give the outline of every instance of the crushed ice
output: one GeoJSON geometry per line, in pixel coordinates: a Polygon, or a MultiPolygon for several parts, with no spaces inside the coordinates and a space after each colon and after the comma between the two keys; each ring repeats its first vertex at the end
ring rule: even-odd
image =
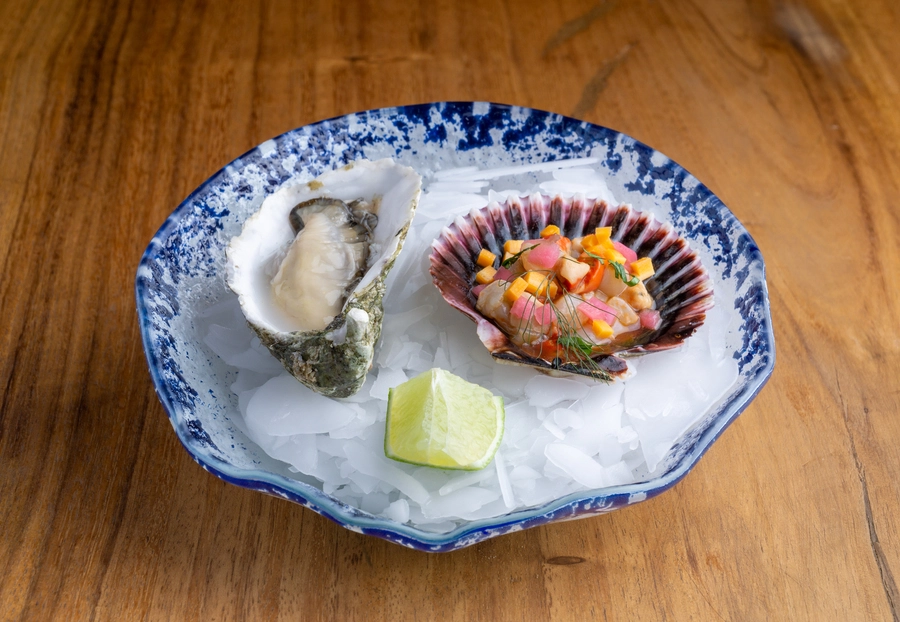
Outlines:
{"type": "Polygon", "coordinates": [[[230,297],[198,317],[198,328],[206,345],[239,373],[233,385],[242,419],[235,423],[271,457],[286,462],[303,481],[320,481],[323,491],[367,512],[434,532],[452,531],[461,521],[498,516],[520,508],[538,506],[576,491],[633,483],[653,475],[677,440],[710,410],[737,378],[737,367],[727,348],[728,312],[718,306],[708,313],[706,323],[679,349],[630,361],[638,372],[626,381],[607,386],[581,378],[553,378],[530,369],[495,363],[477,338],[472,323],[442,300],[428,273],[429,246],[447,222],[493,200],[503,200],[511,191],[484,190],[489,181],[526,173],[538,180],[528,191],[579,193],[614,201],[611,193],[588,159],[482,171],[472,168],[441,171],[428,180],[403,250],[389,278],[382,337],[370,376],[359,394],[344,400],[333,400],[314,393],[289,376],[247,327],[235,297],[230,297]],[[478,472],[452,472],[398,463],[383,456],[384,426],[388,389],[432,367],[441,367],[505,397],[507,430],[493,464],[478,472]]]}

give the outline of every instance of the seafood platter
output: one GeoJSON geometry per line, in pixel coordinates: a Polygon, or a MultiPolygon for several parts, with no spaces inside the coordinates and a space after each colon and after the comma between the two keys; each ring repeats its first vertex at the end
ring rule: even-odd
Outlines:
{"type": "Polygon", "coordinates": [[[218,171],[178,206],[150,243],[137,270],[136,295],[143,343],[157,393],[183,446],[204,469],[226,481],[293,501],[358,532],[426,551],[449,551],[533,526],[601,514],[652,498],[676,484],[763,387],[774,367],[775,354],[763,258],[748,232],[715,195],[675,162],[634,139],[600,126],[537,110],[480,102],[448,102],[366,111],[308,125],[268,141],[218,171]],[[504,412],[487,460],[470,469],[392,459],[385,430],[392,391],[435,369],[488,391],[504,412]]]}

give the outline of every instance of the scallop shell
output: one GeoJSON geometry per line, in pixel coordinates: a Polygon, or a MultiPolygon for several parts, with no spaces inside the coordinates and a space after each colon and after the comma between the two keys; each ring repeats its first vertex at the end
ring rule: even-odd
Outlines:
{"type": "Polygon", "coordinates": [[[282,188],[267,198],[256,213],[245,222],[241,234],[232,239],[227,249],[227,284],[238,296],[245,317],[262,342],[293,376],[310,388],[328,397],[347,397],[357,392],[364,382],[374,356],[374,347],[381,333],[385,279],[400,251],[415,212],[421,190],[421,177],[412,169],[385,159],[376,161],[360,160],[324,174],[314,180],[282,188]],[[360,198],[377,205],[378,222],[374,229],[366,272],[347,297],[339,314],[322,330],[299,330],[275,301],[270,283],[295,236],[289,218],[292,207],[319,196],[350,202],[360,198]]]}
{"type": "Polygon", "coordinates": [[[569,198],[533,195],[528,197],[509,197],[504,205],[496,202],[457,219],[443,230],[432,246],[430,271],[434,282],[445,300],[476,323],[478,336],[494,358],[501,362],[537,367],[548,373],[568,373],[589,376],[609,381],[627,375],[628,367],[624,358],[674,348],[680,345],[704,322],[706,313],[713,305],[713,291],[711,281],[696,252],[666,223],[660,223],[649,213],[637,211],[627,204],[612,207],[606,202],[577,196],[569,198]],[[645,330],[620,342],[615,342],[614,354],[594,356],[594,365],[588,366],[558,360],[551,362],[529,355],[509,340],[505,333],[475,309],[476,298],[471,293],[478,267],[475,261],[481,248],[485,248],[502,257],[504,242],[511,239],[536,239],[548,224],[558,225],[562,235],[572,238],[593,232],[596,227],[612,226],[612,239],[632,249],[641,257],[651,257],[657,273],[645,282],[663,321],[656,331],[645,330]]]}

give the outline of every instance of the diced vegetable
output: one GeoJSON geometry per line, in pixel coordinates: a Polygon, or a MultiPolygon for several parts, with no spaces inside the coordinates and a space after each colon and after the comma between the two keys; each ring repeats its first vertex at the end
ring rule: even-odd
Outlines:
{"type": "Polygon", "coordinates": [[[513,273],[507,268],[502,267],[497,270],[494,276],[494,280],[510,281],[513,277],[513,273]]]}
{"type": "Polygon", "coordinates": [[[546,295],[552,300],[556,300],[560,293],[560,289],[558,285],[557,285],[555,281],[551,281],[547,288],[546,295]]]}
{"type": "Polygon", "coordinates": [[[600,320],[614,325],[618,314],[616,309],[597,299],[591,299],[582,303],[577,306],[577,311],[589,322],[600,320]]]}
{"type": "Polygon", "coordinates": [[[560,230],[558,226],[554,225],[547,225],[540,233],[541,238],[547,238],[553,235],[559,234],[560,230]]]}
{"type": "Polygon", "coordinates": [[[637,256],[636,252],[619,242],[612,242],[613,247],[624,259],[618,262],[624,264],[627,269],[632,262],[636,260],[637,256]]]}
{"type": "Polygon", "coordinates": [[[561,255],[561,251],[556,243],[548,241],[540,244],[523,255],[523,262],[527,270],[552,270],[559,259],[561,255]]]}
{"type": "Polygon", "coordinates": [[[506,290],[503,297],[509,302],[513,303],[526,291],[528,284],[522,277],[517,277],[506,290]]]}
{"type": "Polygon", "coordinates": [[[607,256],[608,260],[624,265],[627,269],[628,263],[627,257],[622,254],[622,253],[615,249],[607,249],[607,256]]]}
{"type": "Polygon", "coordinates": [[[643,281],[655,274],[655,270],[653,266],[652,261],[649,257],[644,257],[631,262],[630,269],[632,274],[643,281]]]}
{"type": "Polygon", "coordinates": [[[504,251],[509,254],[513,255],[520,252],[522,247],[523,241],[521,240],[507,240],[504,244],[504,251]]]}
{"type": "Polygon", "coordinates": [[[484,267],[493,266],[496,259],[496,255],[486,249],[481,249],[477,258],[476,262],[479,266],[484,267]]]}
{"type": "Polygon", "coordinates": [[[534,322],[541,326],[546,327],[552,325],[556,319],[556,314],[552,305],[548,304],[544,304],[537,307],[534,317],[534,322]]]}
{"type": "Polygon", "coordinates": [[[643,328],[654,330],[658,329],[661,324],[661,317],[659,311],[652,309],[644,309],[639,314],[640,321],[643,328]]]}
{"type": "Polygon", "coordinates": [[[556,320],[556,315],[552,305],[539,303],[532,295],[526,293],[520,296],[513,305],[510,311],[510,315],[516,319],[530,322],[538,326],[548,326],[556,320]]]}
{"type": "Polygon", "coordinates": [[[535,272],[531,272],[525,273],[524,278],[527,283],[526,291],[537,296],[541,296],[545,294],[547,287],[550,282],[550,273],[533,271],[535,272]]]}
{"type": "Polygon", "coordinates": [[[475,278],[476,282],[480,284],[487,284],[493,281],[496,274],[497,270],[490,266],[485,267],[477,273],[476,272],[475,278]]]}
{"type": "Polygon", "coordinates": [[[635,251],[612,239],[613,227],[598,227],[583,237],[569,238],[562,236],[558,225],[549,225],[541,231],[539,239],[511,240],[505,241],[502,260],[496,269],[498,257],[486,249],[479,252],[477,262],[481,268],[476,275],[477,286],[472,289],[473,296],[481,296],[479,310],[496,320],[513,341],[526,343],[537,356],[550,360],[557,357],[568,360],[576,356],[591,356],[595,347],[623,331],[656,330],[662,323],[659,312],[653,309],[654,301],[642,280],[654,275],[653,262],[648,258],[638,259],[635,251]]]}
{"type": "Polygon", "coordinates": [[[598,256],[603,248],[601,242],[600,244],[594,234],[590,234],[585,236],[581,240],[581,245],[583,250],[594,254],[598,256]]]}
{"type": "Polygon", "coordinates": [[[613,329],[608,322],[601,320],[592,320],[591,325],[592,331],[598,339],[607,339],[613,335],[613,329]]]}
{"type": "Polygon", "coordinates": [[[525,292],[517,298],[510,308],[510,316],[515,319],[519,320],[526,319],[533,313],[535,305],[537,301],[531,294],[525,292]]]}

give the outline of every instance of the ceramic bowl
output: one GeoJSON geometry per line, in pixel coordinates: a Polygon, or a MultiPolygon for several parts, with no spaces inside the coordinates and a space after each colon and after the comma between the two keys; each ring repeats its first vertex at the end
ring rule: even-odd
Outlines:
{"type": "MultiPolygon", "coordinates": [[[[328,517],[348,529],[426,551],[451,551],[497,536],[535,526],[608,512],[661,494],[685,476],[729,424],[745,409],[773,372],[775,353],[763,257],[746,229],[712,192],[674,161],[634,139],[613,130],[547,112],[484,102],[449,102],[381,109],[351,114],[302,127],[268,141],[228,164],[187,197],[163,224],[143,254],[136,276],[137,307],[144,349],[156,391],[183,446],[204,469],[230,483],[288,499],[328,517]],[[390,157],[419,171],[426,178],[448,168],[502,169],[543,162],[565,160],[596,170],[617,198],[668,222],[697,249],[717,288],[715,304],[733,317],[724,345],[737,364],[737,378],[721,400],[703,414],[666,455],[655,475],[639,483],[571,494],[538,507],[513,512],[497,518],[464,522],[448,533],[434,533],[410,524],[401,524],[359,510],[292,476],[286,464],[269,457],[242,432],[236,396],[229,390],[236,373],[204,344],[196,320],[205,310],[232,295],[224,280],[224,248],[263,199],[290,180],[307,180],[357,159],[390,157]]],[[[516,181],[494,175],[497,185],[516,181]]]]}

